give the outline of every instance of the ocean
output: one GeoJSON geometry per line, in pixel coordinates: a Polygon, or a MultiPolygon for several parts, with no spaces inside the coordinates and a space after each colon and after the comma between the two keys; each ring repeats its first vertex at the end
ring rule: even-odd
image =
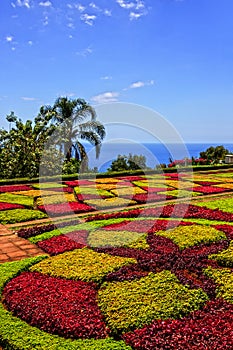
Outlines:
{"type": "Polygon", "coordinates": [[[199,158],[200,152],[204,151],[211,146],[215,146],[222,145],[231,152],[233,152],[233,143],[229,144],[229,143],[224,144],[218,143],[198,143],[176,144],[168,144],[164,145],[159,143],[138,143],[134,142],[124,143],[110,143],[104,142],[101,148],[99,159],[96,160],[95,154],[95,150],[88,144],[84,144],[88,155],[89,161],[89,167],[93,169],[94,167],[98,168],[98,172],[103,172],[107,171],[113,160],[117,159],[117,155],[142,155],[146,157],[146,165],[151,168],[155,168],[158,164],[164,164],[168,165],[170,163],[170,159],[175,160],[194,157],[195,158],[199,158]]]}

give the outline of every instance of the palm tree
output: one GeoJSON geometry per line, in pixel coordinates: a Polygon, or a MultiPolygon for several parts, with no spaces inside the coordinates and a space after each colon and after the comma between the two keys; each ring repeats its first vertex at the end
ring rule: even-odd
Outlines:
{"type": "Polygon", "coordinates": [[[56,124],[57,128],[59,129],[60,141],[60,147],[64,154],[67,162],[71,160],[73,154],[75,159],[81,162],[83,171],[88,165],[88,158],[84,145],[79,141],[81,140],[90,142],[95,147],[96,153],[96,158],[99,158],[101,143],[105,136],[105,129],[102,123],[96,120],[96,114],[94,109],[83,99],[76,99],[72,100],[65,97],[59,97],[55,102],[53,106],[42,106],[38,118],[50,118],[51,122],[56,124]]]}

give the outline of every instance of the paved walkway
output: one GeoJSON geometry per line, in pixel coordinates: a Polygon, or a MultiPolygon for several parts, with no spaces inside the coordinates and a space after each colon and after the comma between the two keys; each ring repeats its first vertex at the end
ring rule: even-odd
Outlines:
{"type": "Polygon", "coordinates": [[[0,263],[23,259],[24,258],[36,256],[45,254],[44,252],[35,245],[31,243],[27,240],[19,237],[7,228],[4,226],[0,224],[0,263]]]}

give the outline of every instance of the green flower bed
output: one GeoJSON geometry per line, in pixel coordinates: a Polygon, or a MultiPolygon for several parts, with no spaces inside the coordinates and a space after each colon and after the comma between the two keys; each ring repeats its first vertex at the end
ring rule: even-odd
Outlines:
{"type": "Polygon", "coordinates": [[[208,268],[204,270],[205,274],[209,277],[213,279],[218,285],[217,289],[216,290],[216,297],[218,298],[222,298],[231,303],[233,303],[233,275],[231,270],[227,268],[221,269],[215,269],[211,267],[208,267],[208,268]]]}
{"type": "Polygon", "coordinates": [[[82,194],[85,198],[85,194],[89,194],[101,196],[106,197],[113,197],[114,195],[110,192],[106,190],[102,189],[97,189],[95,186],[91,187],[84,186],[80,187],[75,187],[74,190],[76,194],[82,194]]]}
{"type": "Polygon", "coordinates": [[[226,267],[233,267],[233,242],[232,240],[228,248],[229,249],[224,250],[221,252],[217,254],[213,254],[208,257],[211,259],[213,259],[217,261],[219,265],[226,267]]]}
{"type": "Polygon", "coordinates": [[[126,332],[150,323],[153,320],[157,319],[180,318],[194,310],[199,309],[208,299],[207,295],[200,289],[195,290],[191,290],[180,284],[177,278],[169,271],[164,270],[160,273],[155,274],[151,273],[147,276],[139,280],[109,283],[105,283],[98,293],[98,303],[108,325],[112,329],[113,333],[126,332]]]}
{"type": "Polygon", "coordinates": [[[120,207],[137,204],[137,202],[130,199],[126,199],[118,197],[112,197],[114,198],[100,199],[95,199],[85,200],[85,203],[89,205],[98,209],[112,208],[112,207],[114,208],[119,206],[120,207]]]}
{"type": "MultiPolygon", "coordinates": [[[[61,337],[49,334],[29,325],[25,322],[15,317],[3,307],[3,306],[0,302],[0,345],[7,349],[15,350],[36,349],[40,350],[44,349],[55,350],[61,349],[74,350],[129,350],[132,348],[126,345],[123,341],[116,341],[111,338],[96,340],[92,339],[88,340],[77,340],[65,339],[61,337]]],[[[26,259],[21,261],[12,262],[3,264],[0,264],[0,291],[2,294],[3,287],[8,281],[22,272],[28,270],[29,267],[45,258],[47,256],[41,256],[39,257],[26,259]]]]}
{"type": "Polygon", "coordinates": [[[187,190],[171,190],[164,192],[160,192],[160,194],[171,195],[171,196],[180,197],[185,197],[198,196],[202,195],[201,193],[189,191],[187,190]]]}
{"type": "Polygon", "coordinates": [[[0,212],[0,222],[3,224],[10,224],[23,222],[33,220],[41,219],[49,217],[44,213],[37,210],[27,209],[14,209],[12,210],[8,210],[0,212]]]}
{"type": "Polygon", "coordinates": [[[10,193],[4,193],[0,194],[0,202],[5,202],[13,204],[20,204],[29,207],[29,208],[33,208],[33,197],[26,196],[22,194],[19,195],[10,193]]]}
{"type": "Polygon", "coordinates": [[[166,231],[159,231],[155,234],[165,237],[170,238],[173,242],[177,244],[181,250],[201,243],[210,243],[218,241],[222,239],[226,239],[226,235],[222,231],[218,231],[218,230],[212,227],[208,227],[199,225],[194,225],[190,226],[179,226],[174,229],[170,229],[166,231]]]}
{"type": "Polygon", "coordinates": [[[103,279],[107,274],[116,270],[124,266],[129,264],[136,263],[136,259],[113,256],[103,253],[97,253],[87,248],[83,248],[73,251],[64,253],[48,259],[37,264],[30,268],[31,271],[36,271],[42,273],[47,274],[54,277],[60,277],[69,279],[80,280],[87,282],[91,281],[101,283],[103,279]]]}
{"type": "Polygon", "coordinates": [[[219,209],[226,212],[233,213],[233,198],[225,198],[223,199],[217,199],[209,201],[206,201],[198,203],[198,202],[194,204],[201,206],[205,206],[211,209],[219,209]]]}
{"type": "Polygon", "coordinates": [[[33,184],[33,187],[36,189],[44,189],[55,188],[59,188],[68,187],[66,186],[56,182],[44,182],[37,184],[33,184]]]}
{"type": "Polygon", "coordinates": [[[96,248],[97,247],[122,247],[122,246],[134,248],[139,249],[145,249],[149,248],[149,246],[146,241],[146,236],[136,232],[124,231],[115,231],[99,230],[95,230],[91,232],[90,233],[88,237],[88,244],[92,247],[96,248]]]}

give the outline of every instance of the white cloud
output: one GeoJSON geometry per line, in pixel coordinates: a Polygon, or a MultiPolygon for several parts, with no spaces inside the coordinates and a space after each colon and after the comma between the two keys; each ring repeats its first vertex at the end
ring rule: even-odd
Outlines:
{"type": "Polygon", "coordinates": [[[16,3],[17,4],[13,4],[16,6],[29,8],[28,9],[32,8],[31,7],[30,0],[17,0],[16,3]]]}
{"type": "Polygon", "coordinates": [[[105,9],[103,13],[105,14],[103,15],[110,16],[108,17],[112,16],[112,14],[111,10],[105,9]]]}
{"type": "Polygon", "coordinates": [[[13,36],[9,35],[10,36],[6,36],[5,40],[8,42],[12,42],[13,40],[13,36]]]}
{"type": "Polygon", "coordinates": [[[154,85],[154,80],[150,80],[145,82],[143,81],[137,81],[131,84],[128,88],[124,89],[125,90],[132,89],[141,88],[145,86],[150,86],[154,85]]]}
{"type": "Polygon", "coordinates": [[[139,18],[145,14],[141,12],[142,13],[130,12],[129,17],[130,20],[134,20],[139,18]]]}
{"type": "Polygon", "coordinates": [[[91,54],[93,51],[90,47],[88,47],[80,51],[77,51],[76,54],[77,55],[85,57],[91,54]]]}
{"type": "Polygon", "coordinates": [[[99,79],[103,80],[111,80],[113,78],[110,76],[104,76],[99,79]]]}
{"type": "Polygon", "coordinates": [[[33,97],[21,97],[22,100],[27,101],[34,101],[37,99],[33,97]]]}
{"type": "Polygon", "coordinates": [[[91,26],[94,24],[94,21],[97,17],[94,15],[90,15],[86,13],[82,15],[81,15],[80,19],[85,23],[91,26]]]}
{"type": "Polygon", "coordinates": [[[93,2],[92,1],[89,5],[90,7],[96,10],[100,10],[100,8],[93,2]]]}
{"type": "Polygon", "coordinates": [[[106,92],[92,97],[91,99],[94,103],[99,104],[109,103],[116,102],[118,101],[119,93],[117,92],[106,92]]]}
{"type": "Polygon", "coordinates": [[[29,42],[28,40],[28,45],[32,46],[33,44],[34,43],[30,40],[29,42]]]}
{"type": "Polygon", "coordinates": [[[81,4],[77,4],[73,6],[79,11],[82,12],[84,12],[86,8],[84,8],[86,7],[81,4]]]}
{"type": "Polygon", "coordinates": [[[116,0],[116,1],[121,8],[128,10],[130,10],[129,17],[130,21],[135,20],[147,14],[148,13],[148,9],[146,8],[145,3],[143,0],[136,0],[132,1],[124,0],[116,0]]]}
{"type": "Polygon", "coordinates": [[[119,5],[121,7],[125,9],[130,9],[135,7],[135,3],[133,2],[129,2],[125,0],[116,0],[116,1],[119,5]]]}
{"type": "Polygon", "coordinates": [[[45,15],[43,21],[43,26],[47,26],[49,23],[49,19],[47,15],[45,15]]]}
{"type": "Polygon", "coordinates": [[[46,7],[51,7],[52,5],[53,4],[49,1],[44,1],[46,2],[41,2],[40,1],[39,6],[46,7]]]}

